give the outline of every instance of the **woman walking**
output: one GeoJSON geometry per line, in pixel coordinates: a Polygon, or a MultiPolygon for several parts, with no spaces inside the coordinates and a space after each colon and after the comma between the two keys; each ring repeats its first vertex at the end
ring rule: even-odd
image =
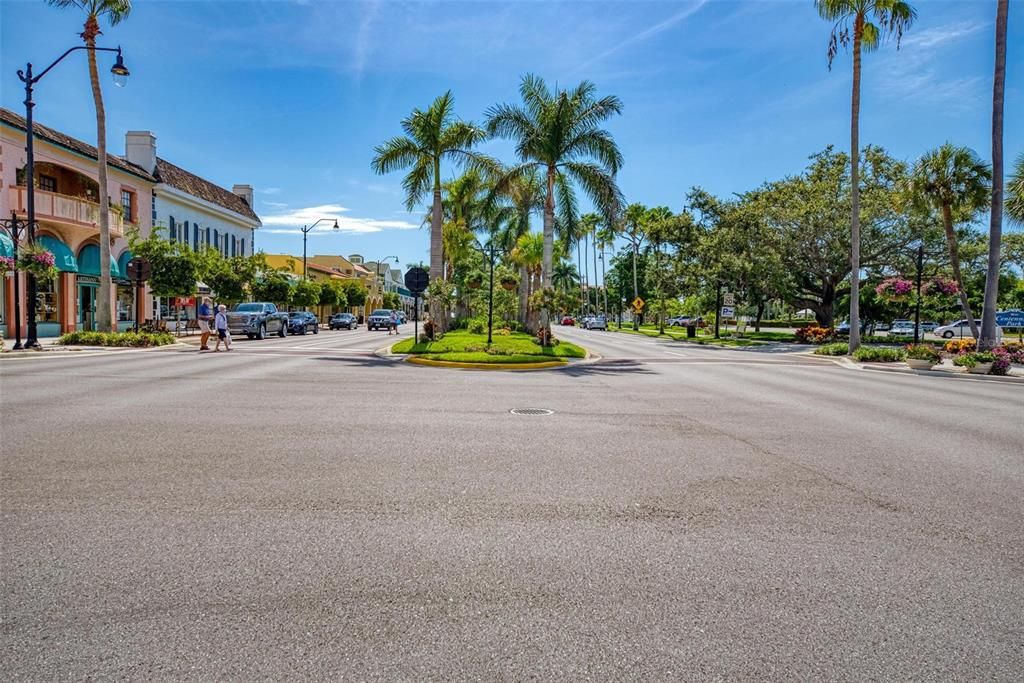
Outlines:
{"type": "Polygon", "coordinates": [[[225,351],[231,351],[231,340],[230,333],[228,329],[226,314],[226,306],[222,304],[218,306],[218,311],[215,317],[215,325],[218,337],[214,351],[219,353],[222,340],[225,345],[225,351]]]}

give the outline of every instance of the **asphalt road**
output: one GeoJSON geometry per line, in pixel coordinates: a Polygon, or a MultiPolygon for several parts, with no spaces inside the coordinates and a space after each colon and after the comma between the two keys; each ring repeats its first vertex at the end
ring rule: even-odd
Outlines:
{"type": "Polygon", "coordinates": [[[370,353],[395,338],[362,330],[238,343],[230,354],[176,349],[0,359],[0,613],[0,666],[6,680],[110,678],[600,680],[798,679],[866,680],[1018,680],[1024,667],[1024,398],[1021,386],[988,381],[848,370],[827,361],[774,351],[707,348],[614,333],[557,330],[604,356],[600,362],[526,374],[443,370],[389,362],[370,353]],[[517,416],[510,409],[547,407],[551,416],[517,416]]]}

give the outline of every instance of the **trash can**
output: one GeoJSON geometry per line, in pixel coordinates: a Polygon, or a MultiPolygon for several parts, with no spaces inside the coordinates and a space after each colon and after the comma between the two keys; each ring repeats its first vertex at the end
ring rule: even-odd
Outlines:
{"type": "Polygon", "coordinates": [[[696,338],[696,329],[697,329],[695,324],[688,324],[686,327],[686,334],[687,338],[696,338]]]}

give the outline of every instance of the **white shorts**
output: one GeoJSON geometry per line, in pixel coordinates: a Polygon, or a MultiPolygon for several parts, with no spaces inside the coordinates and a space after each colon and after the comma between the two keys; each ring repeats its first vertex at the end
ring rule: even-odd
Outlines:
{"type": "Polygon", "coordinates": [[[209,333],[210,329],[209,322],[205,320],[198,320],[198,324],[200,332],[205,333],[209,333]]]}

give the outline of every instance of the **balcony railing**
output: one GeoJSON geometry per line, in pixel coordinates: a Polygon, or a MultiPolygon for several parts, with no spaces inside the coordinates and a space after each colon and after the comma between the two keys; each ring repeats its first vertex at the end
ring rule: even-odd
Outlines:
{"type": "MultiPolygon", "coordinates": [[[[98,204],[84,199],[36,189],[35,193],[35,209],[36,219],[88,227],[98,227],[99,222],[100,208],[98,204]]],[[[20,214],[27,213],[27,188],[20,186],[9,187],[11,206],[20,214]]],[[[108,210],[110,232],[111,236],[122,236],[124,232],[124,219],[118,212],[108,210]]]]}

